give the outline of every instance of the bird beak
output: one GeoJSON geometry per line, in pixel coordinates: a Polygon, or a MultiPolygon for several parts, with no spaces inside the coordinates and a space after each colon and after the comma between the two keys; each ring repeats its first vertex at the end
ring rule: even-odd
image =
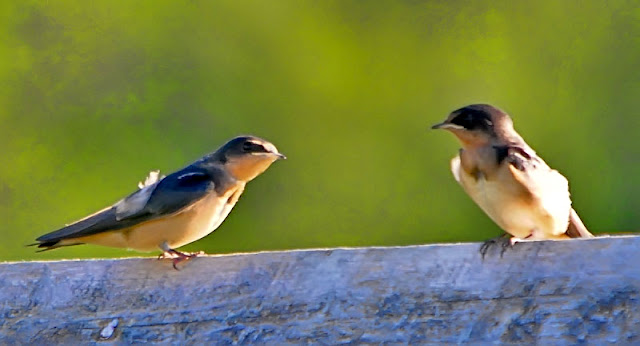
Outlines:
{"type": "Polygon", "coordinates": [[[443,123],[439,123],[432,126],[431,129],[463,129],[463,127],[458,125],[446,122],[441,122],[443,123]]]}
{"type": "Polygon", "coordinates": [[[280,153],[275,153],[273,154],[277,156],[277,160],[286,160],[287,158],[286,156],[280,153]]]}

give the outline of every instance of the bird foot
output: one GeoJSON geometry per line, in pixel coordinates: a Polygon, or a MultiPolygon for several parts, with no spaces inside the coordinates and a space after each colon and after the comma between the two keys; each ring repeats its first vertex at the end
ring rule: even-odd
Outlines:
{"type": "Polygon", "coordinates": [[[481,246],[479,251],[481,255],[483,260],[488,252],[493,246],[498,245],[501,247],[500,256],[502,258],[507,249],[511,248],[518,242],[522,241],[522,239],[514,237],[510,237],[506,233],[500,236],[490,239],[484,242],[481,246]]]}
{"type": "Polygon", "coordinates": [[[523,241],[523,239],[515,237],[513,237],[509,239],[510,245],[513,246],[517,243],[523,241]]]}
{"type": "Polygon", "coordinates": [[[172,265],[175,270],[179,270],[177,264],[191,259],[199,256],[204,254],[206,254],[202,251],[191,253],[187,253],[178,251],[173,249],[168,249],[170,250],[164,251],[160,256],[159,254],[158,259],[172,259],[172,265]]]}

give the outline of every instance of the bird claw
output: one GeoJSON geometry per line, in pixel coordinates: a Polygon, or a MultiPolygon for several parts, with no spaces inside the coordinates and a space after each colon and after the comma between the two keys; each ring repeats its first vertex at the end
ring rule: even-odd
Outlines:
{"type": "Polygon", "coordinates": [[[206,254],[202,251],[191,253],[187,253],[178,251],[173,249],[169,249],[158,256],[158,259],[172,259],[172,265],[175,270],[179,270],[177,264],[191,259],[199,256],[204,254],[206,254]]]}
{"type": "Polygon", "coordinates": [[[479,250],[483,260],[491,247],[495,245],[500,245],[501,249],[500,254],[501,259],[508,248],[513,247],[516,243],[521,241],[521,238],[511,237],[509,238],[507,233],[500,236],[490,239],[484,242],[481,246],[479,250]]]}

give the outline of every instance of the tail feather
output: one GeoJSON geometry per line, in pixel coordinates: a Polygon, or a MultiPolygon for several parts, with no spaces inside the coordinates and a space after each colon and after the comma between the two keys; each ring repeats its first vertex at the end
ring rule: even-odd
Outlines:
{"type": "Polygon", "coordinates": [[[588,231],[586,227],[583,223],[578,215],[572,207],[570,213],[569,224],[566,233],[570,238],[593,238],[594,236],[588,231]]]}
{"type": "Polygon", "coordinates": [[[53,242],[58,242],[65,239],[75,238],[97,233],[119,227],[115,215],[115,211],[113,207],[109,207],[53,232],[41,236],[36,239],[40,244],[45,244],[53,242]]]}
{"type": "Polygon", "coordinates": [[[61,247],[79,245],[84,244],[79,242],[77,243],[69,243],[61,244],[60,241],[62,240],[53,240],[51,241],[46,241],[35,243],[33,243],[25,245],[25,247],[37,246],[40,250],[35,251],[38,252],[42,252],[55,249],[61,247]]]}
{"type": "MultiPolygon", "coordinates": [[[[79,245],[83,243],[70,241],[72,239],[109,231],[125,228],[145,220],[146,214],[141,217],[132,217],[132,215],[123,215],[118,213],[118,205],[130,198],[135,197],[141,190],[150,192],[154,190],[143,190],[157,183],[162,180],[165,176],[161,176],[158,171],[151,171],[145,181],[138,184],[139,190],[115,205],[107,207],[55,231],[43,235],[37,238],[35,243],[26,246],[36,246],[44,249],[37,252],[45,251],[65,246],[79,245]]],[[[140,211],[140,206],[136,204],[136,212],[140,211]]],[[[148,192],[145,198],[144,203],[148,198],[148,192]]],[[[141,200],[134,198],[138,202],[141,200]]],[[[131,208],[127,206],[125,209],[131,208]]]]}
{"type": "Polygon", "coordinates": [[[38,248],[41,249],[36,251],[37,252],[43,252],[51,250],[62,247],[72,246],[84,244],[82,243],[61,244],[60,243],[59,241],[50,241],[52,242],[47,242],[38,244],[38,248]]]}
{"type": "Polygon", "coordinates": [[[112,207],[109,207],[53,232],[41,236],[36,239],[36,243],[30,244],[27,246],[36,246],[43,249],[37,252],[45,251],[65,246],[77,245],[82,243],[65,242],[61,243],[64,240],[72,239],[109,230],[119,226],[115,217],[115,212],[112,207]]]}

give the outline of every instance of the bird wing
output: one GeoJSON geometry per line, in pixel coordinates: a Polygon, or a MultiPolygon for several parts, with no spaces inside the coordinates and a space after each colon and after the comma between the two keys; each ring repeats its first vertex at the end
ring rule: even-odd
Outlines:
{"type": "Polygon", "coordinates": [[[505,147],[495,147],[499,163],[503,160],[507,162],[515,180],[528,189],[531,193],[539,198],[545,198],[545,196],[556,196],[555,192],[559,194],[569,196],[568,183],[567,179],[558,172],[552,169],[540,158],[533,152],[524,147],[516,146],[507,146],[505,147]]]}
{"type": "Polygon", "coordinates": [[[190,166],[152,183],[147,182],[143,187],[111,206],[51,233],[46,234],[36,239],[42,243],[56,242],[64,239],[81,237],[107,231],[111,231],[130,227],[137,224],[175,213],[201,199],[216,187],[208,172],[200,168],[190,166]]]}
{"type": "MultiPolygon", "coordinates": [[[[558,172],[552,169],[541,159],[532,152],[527,152],[527,149],[521,147],[511,146],[507,148],[508,154],[506,158],[517,170],[512,170],[516,179],[529,188],[533,193],[542,191],[545,193],[538,193],[538,197],[541,198],[544,208],[550,213],[556,211],[564,213],[565,208],[570,208],[568,225],[566,229],[566,235],[572,238],[592,238],[593,236],[587,229],[571,205],[568,183],[567,179],[558,172]],[[519,172],[527,173],[527,177],[520,173],[519,172]]],[[[495,149],[500,153],[500,149],[495,149]]]]}
{"type": "MultiPolygon", "coordinates": [[[[540,158],[531,150],[525,147],[515,146],[511,146],[507,147],[507,154],[504,159],[508,162],[511,173],[515,181],[519,183],[538,201],[537,206],[553,219],[554,226],[552,227],[555,235],[563,234],[567,229],[569,213],[568,212],[571,208],[571,201],[569,191],[568,180],[556,170],[552,169],[540,158]]],[[[503,149],[495,148],[499,152],[503,149]]]]}

